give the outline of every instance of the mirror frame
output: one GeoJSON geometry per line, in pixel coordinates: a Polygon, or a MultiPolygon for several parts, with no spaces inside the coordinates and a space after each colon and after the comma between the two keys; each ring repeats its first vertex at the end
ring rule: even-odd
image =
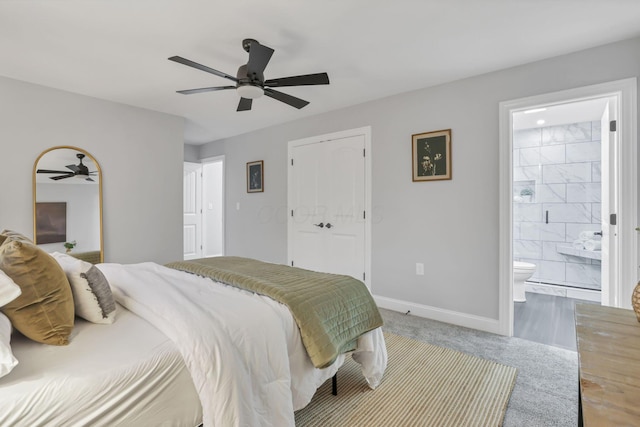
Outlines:
{"type": "Polygon", "coordinates": [[[33,241],[37,246],[36,231],[36,205],[37,185],[36,181],[38,164],[41,158],[46,154],[54,150],[61,149],[68,149],[77,151],[84,154],[93,161],[97,169],[98,175],[100,178],[98,183],[99,195],[99,225],[100,247],[100,263],[104,262],[104,250],[103,227],[103,196],[102,185],[103,177],[101,168],[97,160],[87,151],[78,147],[64,145],[66,146],[54,146],[42,152],[36,159],[34,163],[32,175],[32,183],[33,203],[32,207],[33,211],[33,241]]]}

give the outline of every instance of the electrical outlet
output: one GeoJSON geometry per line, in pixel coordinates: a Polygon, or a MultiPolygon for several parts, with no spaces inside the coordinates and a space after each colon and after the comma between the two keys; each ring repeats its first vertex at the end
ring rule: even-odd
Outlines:
{"type": "Polygon", "coordinates": [[[416,263],[416,275],[424,275],[424,264],[422,263],[416,263]]]}

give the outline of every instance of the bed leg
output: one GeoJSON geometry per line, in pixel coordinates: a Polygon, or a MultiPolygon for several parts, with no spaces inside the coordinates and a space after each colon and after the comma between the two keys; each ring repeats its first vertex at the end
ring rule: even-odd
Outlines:
{"type": "Polygon", "coordinates": [[[337,396],[337,372],[332,378],[332,394],[335,396],[337,396]]]}

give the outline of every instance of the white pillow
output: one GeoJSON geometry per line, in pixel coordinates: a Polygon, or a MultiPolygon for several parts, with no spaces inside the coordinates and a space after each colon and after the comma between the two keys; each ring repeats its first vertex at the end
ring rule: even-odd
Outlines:
{"type": "Polygon", "coordinates": [[[94,323],[111,324],[115,320],[116,304],[107,280],[100,270],[90,263],[81,260],[66,254],[55,252],[51,254],[63,269],[71,286],[73,296],[76,315],[94,323]]]}
{"type": "Polygon", "coordinates": [[[10,344],[11,330],[12,330],[10,321],[4,314],[0,312],[0,377],[7,375],[18,364],[18,360],[14,356],[11,350],[10,344]]]}
{"type": "Polygon", "coordinates": [[[18,297],[22,292],[20,287],[2,270],[0,270],[0,307],[1,307],[9,303],[18,297]]]}

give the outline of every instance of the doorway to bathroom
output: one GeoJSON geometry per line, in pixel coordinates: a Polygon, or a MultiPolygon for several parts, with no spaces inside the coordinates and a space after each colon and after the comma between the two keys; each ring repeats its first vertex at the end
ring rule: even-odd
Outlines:
{"type": "Polygon", "coordinates": [[[573,310],[576,303],[590,301],[600,303],[602,291],[607,292],[608,280],[603,280],[602,271],[608,271],[611,235],[603,232],[602,217],[610,215],[609,205],[601,202],[608,199],[613,189],[606,167],[602,167],[612,142],[610,124],[615,118],[615,97],[605,97],[538,107],[512,113],[513,163],[513,204],[514,336],[567,349],[575,350],[575,330],[573,326],[573,310]]]}
{"type": "Polygon", "coordinates": [[[602,205],[602,200],[609,200],[611,183],[608,173],[602,174],[603,152],[609,150],[610,123],[616,99],[605,97],[538,107],[512,113],[513,157],[513,229],[514,301],[526,302],[525,295],[518,299],[517,290],[522,289],[528,293],[540,293],[601,302],[602,285],[608,286],[608,280],[602,280],[602,270],[607,272],[610,234],[603,235],[602,216],[610,215],[609,204],[602,205]]]}
{"type": "Polygon", "coordinates": [[[562,332],[564,328],[573,328],[573,305],[577,302],[589,302],[615,306],[629,307],[637,253],[635,234],[620,231],[634,229],[637,218],[636,105],[636,79],[608,83],[501,103],[500,108],[501,143],[500,147],[501,163],[500,201],[501,205],[500,268],[500,322],[505,334],[520,336],[522,331],[534,331],[536,336],[530,339],[547,343],[544,330],[546,324],[553,339],[560,337],[575,342],[574,334],[562,332]]]}

